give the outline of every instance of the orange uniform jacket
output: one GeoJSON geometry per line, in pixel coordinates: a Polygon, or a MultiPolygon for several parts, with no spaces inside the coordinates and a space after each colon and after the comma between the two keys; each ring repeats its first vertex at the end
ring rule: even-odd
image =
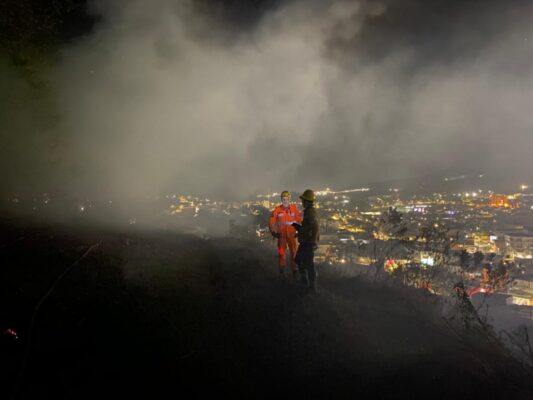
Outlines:
{"type": "Polygon", "coordinates": [[[292,223],[296,222],[301,225],[302,219],[301,214],[296,205],[290,204],[286,210],[281,204],[272,212],[269,222],[269,228],[271,232],[275,232],[279,233],[281,237],[290,238],[294,238],[296,235],[296,231],[292,224],[292,223]]]}

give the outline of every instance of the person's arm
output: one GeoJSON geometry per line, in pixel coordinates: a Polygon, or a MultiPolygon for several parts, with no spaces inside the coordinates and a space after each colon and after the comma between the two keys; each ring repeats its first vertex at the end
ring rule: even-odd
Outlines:
{"type": "Polygon", "coordinates": [[[295,218],[296,222],[300,225],[302,224],[303,219],[302,215],[296,206],[294,208],[295,218]]]}
{"type": "Polygon", "coordinates": [[[311,242],[317,244],[319,240],[319,225],[318,216],[316,210],[313,210],[310,220],[310,221],[311,242]]]}
{"type": "Polygon", "coordinates": [[[274,229],[277,219],[276,208],[271,214],[270,218],[269,219],[269,230],[270,232],[273,237],[277,237],[280,235],[274,229]]]}
{"type": "Polygon", "coordinates": [[[304,215],[304,219],[300,233],[303,241],[308,242],[317,243],[318,239],[318,230],[319,226],[317,217],[315,209],[311,209],[304,215]]]}
{"type": "Polygon", "coordinates": [[[292,207],[292,211],[294,215],[294,221],[292,224],[292,225],[298,233],[299,229],[300,230],[302,222],[302,219],[301,214],[298,209],[297,206],[293,205],[292,207]]]}

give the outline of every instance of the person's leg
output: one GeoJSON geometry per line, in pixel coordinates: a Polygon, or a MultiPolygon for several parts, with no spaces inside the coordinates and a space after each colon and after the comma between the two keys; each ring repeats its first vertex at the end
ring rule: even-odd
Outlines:
{"type": "Polygon", "coordinates": [[[301,243],[298,249],[298,253],[300,254],[300,258],[299,269],[301,277],[301,281],[307,288],[310,282],[309,269],[309,262],[313,259],[309,257],[311,248],[307,243],[301,243]]]}
{"type": "Polygon", "coordinates": [[[293,275],[293,277],[296,277],[298,273],[298,266],[296,261],[296,257],[298,246],[296,239],[297,238],[288,238],[287,242],[290,253],[290,260],[291,268],[293,275]]]}
{"type": "Polygon", "coordinates": [[[304,247],[304,257],[302,257],[305,273],[306,271],[307,282],[306,280],[307,285],[312,291],[316,292],[316,272],[314,262],[314,248],[313,244],[309,243],[305,243],[300,246],[300,248],[304,247]]]}
{"type": "Polygon", "coordinates": [[[314,263],[314,252],[312,248],[310,258],[308,265],[309,283],[311,290],[316,293],[317,291],[317,275],[314,263]]]}
{"type": "Polygon", "coordinates": [[[300,283],[305,283],[306,274],[305,272],[303,258],[304,260],[304,250],[302,246],[299,246],[296,253],[295,260],[298,269],[299,279],[300,283]]]}
{"type": "Polygon", "coordinates": [[[283,236],[278,239],[278,254],[279,270],[281,276],[284,272],[286,265],[286,254],[287,242],[286,240],[283,236]]]}

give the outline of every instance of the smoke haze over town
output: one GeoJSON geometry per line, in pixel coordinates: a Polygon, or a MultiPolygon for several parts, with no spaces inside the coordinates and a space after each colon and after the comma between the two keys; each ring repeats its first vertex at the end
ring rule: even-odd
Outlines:
{"type": "Polygon", "coordinates": [[[529,109],[533,100],[531,4],[526,1],[256,1],[131,1],[123,2],[89,1],[85,11],[93,20],[85,31],[64,38],[59,52],[43,73],[47,93],[34,97],[43,88],[28,83],[5,57],[1,61],[2,188],[8,192],[35,190],[72,193],[100,193],[138,197],[173,191],[233,198],[288,188],[296,191],[327,186],[341,188],[392,179],[488,173],[500,179],[532,179],[533,117],[529,109]]]}

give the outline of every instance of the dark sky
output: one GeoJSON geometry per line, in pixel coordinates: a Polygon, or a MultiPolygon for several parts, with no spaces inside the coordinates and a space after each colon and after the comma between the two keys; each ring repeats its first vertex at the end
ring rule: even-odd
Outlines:
{"type": "Polygon", "coordinates": [[[66,21],[59,53],[46,68],[46,89],[32,87],[5,56],[0,59],[2,72],[0,101],[2,106],[2,186],[8,190],[31,187],[51,191],[114,193],[137,197],[173,190],[231,197],[290,188],[295,191],[326,186],[344,188],[387,179],[433,175],[438,176],[491,171],[502,177],[518,175],[533,182],[530,151],[533,147],[533,118],[529,108],[533,100],[533,38],[528,17],[533,11],[532,1],[422,0],[352,1],[213,0],[177,1],[170,0],[113,2],[89,1],[86,8],[66,21]]]}

